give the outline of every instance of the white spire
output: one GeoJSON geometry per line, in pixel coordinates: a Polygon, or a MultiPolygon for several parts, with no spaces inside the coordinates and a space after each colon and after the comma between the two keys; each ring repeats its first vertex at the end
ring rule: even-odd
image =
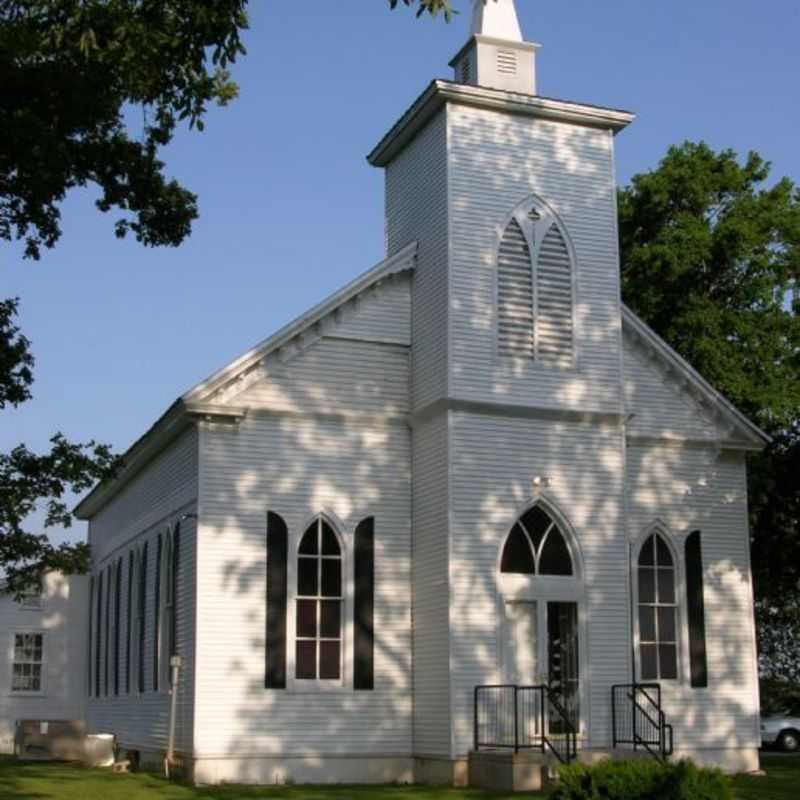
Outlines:
{"type": "Polygon", "coordinates": [[[522,42],[523,38],[515,6],[514,0],[475,0],[472,24],[472,33],[515,42],[522,42]]]}

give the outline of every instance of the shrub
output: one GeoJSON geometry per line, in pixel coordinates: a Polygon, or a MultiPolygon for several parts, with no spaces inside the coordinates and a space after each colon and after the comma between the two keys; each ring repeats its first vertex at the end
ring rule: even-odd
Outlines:
{"type": "Polygon", "coordinates": [[[718,770],[700,768],[688,760],[672,764],[664,764],[648,760],[604,761],[593,766],[577,765],[562,767],[559,771],[559,782],[550,800],[732,800],[732,791],[729,779],[718,770]]]}

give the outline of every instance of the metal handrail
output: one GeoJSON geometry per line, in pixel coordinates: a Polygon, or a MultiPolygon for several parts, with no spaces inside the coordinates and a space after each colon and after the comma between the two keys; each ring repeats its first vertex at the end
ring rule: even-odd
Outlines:
{"type": "Polygon", "coordinates": [[[659,684],[637,684],[619,684],[612,687],[612,724],[613,744],[615,748],[620,744],[631,744],[636,751],[641,746],[655,758],[662,760],[673,753],[673,727],[666,722],[666,716],[661,706],[661,688],[659,684]],[[618,695],[622,690],[631,707],[628,715],[621,716],[622,709],[618,709],[618,695]],[[620,732],[620,722],[630,722],[630,738],[624,732],[620,732]],[[640,701],[641,697],[650,705],[647,709],[640,701]],[[640,726],[643,721],[648,731],[641,731],[640,726]]]}
{"type": "Polygon", "coordinates": [[[567,711],[558,700],[557,694],[546,685],[522,686],[511,684],[495,684],[474,687],[474,748],[510,749],[517,753],[521,750],[532,749],[546,753],[549,749],[561,763],[570,763],[577,755],[577,733],[576,728],[567,711]],[[556,715],[564,731],[565,746],[561,747],[557,734],[549,730],[551,712],[556,715]],[[485,694],[490,698],[488,702],[484,699],[485,694]]]}

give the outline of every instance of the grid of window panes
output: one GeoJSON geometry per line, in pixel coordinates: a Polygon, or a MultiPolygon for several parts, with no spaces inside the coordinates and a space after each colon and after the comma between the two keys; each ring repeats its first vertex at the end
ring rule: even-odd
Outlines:
{"type": "Polygon", "coordinates": [[[298,552],[295,671],[296,678],[302,680],[341,680],[342,644],[341,640],[342,622],[341,618],[342,600],[342,560],[339,542],[330,525],[324,519],[318,519],[308,529],[303,536],[298,552]]]}
{"type": "Polygon", "coordinates": [[[644,544],[640,553],[638,568],[638,594],[640,653],[641,680],[677,680],[677,610],[675,586],[675,567],[670,551],[660,535],[654,533],[644,544]]]}
{"type": "Polygon", "coordinates": [[[14,654],[12,684],[12,691],[27,692],[42,692],[43,662],[43,635],[38,633],[16,633],[14,637],[14,654]]]}

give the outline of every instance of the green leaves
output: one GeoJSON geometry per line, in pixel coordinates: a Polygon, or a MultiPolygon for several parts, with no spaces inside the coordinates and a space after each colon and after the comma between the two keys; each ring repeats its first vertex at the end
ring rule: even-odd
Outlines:
{"type": "MultiPolygon", "coordinates": [[[[434,17],[441,13],[443,14],[446,21],[450,22],[454,14],[458,12],[453,9],[450,0],[401,0],[408,7],[414,6],[418,1],[418,6],[416,16],[419,17],[427,13],[434,17]]],[[[398,4],[398,0],[388,0],[392,9],[396,8],[398,4]]]]}
{"type": "Polygon", "coordinates": [[[19,333],[19,328],[12,322],[18,310],[18,298],[0,301],[0,410],[8,405],[17,406],[31,397],[30,388],[33,381],[32,371],[34,360],[29,350],[29,341],[19,333]]]}
{"type": "Polygon", "coordinates": [[[631,185],[620,192],[619,203],[623,294],[627,303],[741,409],[770,431],[779,431],[793,420],[800,405],[800,321],[784,304],[800,265],[800,202],[794,186],[786,179],[767,187],[770,165],[754,152],[741,165],[731,150],[715,153],[705,143],[687,143],[671,149],[656,170],[633,177],[631,185]]]}
{"type": "Polygon", "coordinates": [[[226,105],[239,93],[228,69],[245,50],[240,35],[247,25],[245,0],[12,0],[0,9],[0,138],[0,240],[23,239],[27,258],[39,259],[42,248],[54,247],[61,233],[58,206],[70,189],[94,182],[104,193],[98,207],[104,211],[120,209],[124,214],[114,227],[119,236],[132,231],[146,245],[177,245],[188,236],[197,213],[196,196],[168,178],[157,151],[171,141],[176,127],[182,120],[202,132],[209,103],[226,105]],[[123,109],[140,106],[149,120],[142,135],[128,135],[123,109]]]}
{"type": "Polygon", "coordinates": [[[729,399],[775,438],[765,452],[749,457],[749,500],[753,566],[757,595],[778,607],[798,596],[800,585],[800,318],[790,302],[790,291],[800,276],[800,193],[787,177],[770,184],[770,163],[752,151],[742,163],[731,149],[716,153],[704,143],[687,143],[671,148],[656,170],[638,175],[619,194],[619,220],[624,300],[729,399]]]}

